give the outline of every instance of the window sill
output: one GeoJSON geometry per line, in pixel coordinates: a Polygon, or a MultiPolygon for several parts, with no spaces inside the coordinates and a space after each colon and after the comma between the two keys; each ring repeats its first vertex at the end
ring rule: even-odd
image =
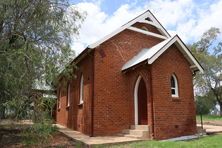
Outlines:
{"type": "Polygon", "coordinates": [[[177,96],[178,97],[174,96],[170,96],[172,97],[172,101],[179,102],[177,101],[181,101],[181,99],[177,96]]]}
{"type": "Polygon", "coordinates": [[[77,105],[79,106],[83,106],[84,102],[82,102],[77,105]]]}

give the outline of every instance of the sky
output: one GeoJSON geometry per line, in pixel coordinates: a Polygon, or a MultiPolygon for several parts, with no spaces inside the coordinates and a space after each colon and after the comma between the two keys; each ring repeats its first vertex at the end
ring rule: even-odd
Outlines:
{"type": "Polygon", "coordinates": [[[87,16],[81,26],[78,36],[73,36],[73,42],[71,48],[78,54],[88,45],[93,43],[110,33],[125,23],[134,18],[143,12],[149,9],[156,17],[160,22],[168,31],[172,35],[178,34],[182,39],[186,43],[190,44],[197,41],[201,38],[201,35],[212,27],[218,27],[222,32],[222,0],[81,0],[69,0],[70,4],[72,4],[70,7],[78,10],[87,16]]]}

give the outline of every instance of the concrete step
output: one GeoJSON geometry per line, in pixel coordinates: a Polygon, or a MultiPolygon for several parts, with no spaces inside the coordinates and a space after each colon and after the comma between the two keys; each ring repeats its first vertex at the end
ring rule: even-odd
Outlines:
{"type": "Polygon", "coordinates": [[[125,134],[129,134],[134,135],[143,136],[143,134],[145,134],[149,131],[141,130],[134,130],[136,129],[132,130],[130,129],[125,129],[125,131],[124,129],[122,133],[125,134]]]}
{"type": "Polygon", "coordinates": [[[125,129],[121,132],[124,134],[129,134],[130,129],[125,129]]]}
{"type": "Polygon", "coordinates": [[[125,134],[124,137],[127,137],[139,139],[142,137],[135,136],[137,135],[125,134]]]}
{"type": "Polygon", "coordinates": [[[133,129],[140,130],[144,130],[148,131],[148,125],[131,125],[130,128],[133,129]]]}
{"type": "Polygon", "coordinates": [[[129,134],[134,135],[141,136],[142,137],[147,135],[148,131],[138,130],[129,130],[129,134]]]}
{"type": "Polygon", "coordinates": [[[141,139],[148,139],[149,137],[148,125],[133,125],[132,124],[131,129],[126,129],[121,132],[123,133],[125,137],[129,137],[141,139]]]}
{"type": "Polygon", "coordinates": [[[149,139],[149,135],[147,131],[146,133],[144,133],[141,135],[129,134],[125,134],[124,137],[129,137],[139,139],[149,139]]]}
{"type": "Polygon", "coordinates": [[[123,133],[120,133],[116,134],[116,136],[119,136],[122,137],[126,135],[123,133]]]}

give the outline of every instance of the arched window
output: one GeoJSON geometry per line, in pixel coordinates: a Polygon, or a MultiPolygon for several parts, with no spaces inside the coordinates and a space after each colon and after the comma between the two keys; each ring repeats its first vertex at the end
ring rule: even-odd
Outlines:
{"type": "Polygon", "coordinates": [[[78,103],[83,104],[84,101],[83,101],[84,87],[84,79],[82,74],[80,82],[80,97],[79,101],[81,101],[78,103]]]}
{"type": "Polygon", "coordinates": [[[171,96],[174,97],[178,97],[179,96],[178,91],[178,84],[177,77],[173,74],[171,77],[171,96]]]}
{"type": "Polygon", "coordinates": [[[71,91],[69,90],[71,90],[70,83],[68,83],[67,92],[67,107],[71,106],[70,105],[70,95],[71,91]]]}

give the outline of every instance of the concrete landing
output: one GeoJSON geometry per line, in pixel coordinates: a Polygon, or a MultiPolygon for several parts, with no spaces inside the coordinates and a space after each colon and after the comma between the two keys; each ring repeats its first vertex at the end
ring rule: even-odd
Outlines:
{"type": "MultiPolygon", "coordinates": [[[[203,127],[206,131],[207,134],[220,133],[222,133],[222,126],[210,125],[208,125],[204,124],[203,127]]],[[[201,127],[201,125],[199,124],[196,125],[199,127],[201,127]]]]}
{"type": "Polygon", "coordinates": [[[82,143],[86,145],[86,147],[91,147],[95,145],[110,144],[116,144],[128,142],[141,141],[140,139],[130,137],[118,136],[110,136],[96,137],[92,137],[85,135],[81,133],[67,128],[58,124],[55,125],[59,128],[59,131],[75,141],[81,142],[82,143]]]}

